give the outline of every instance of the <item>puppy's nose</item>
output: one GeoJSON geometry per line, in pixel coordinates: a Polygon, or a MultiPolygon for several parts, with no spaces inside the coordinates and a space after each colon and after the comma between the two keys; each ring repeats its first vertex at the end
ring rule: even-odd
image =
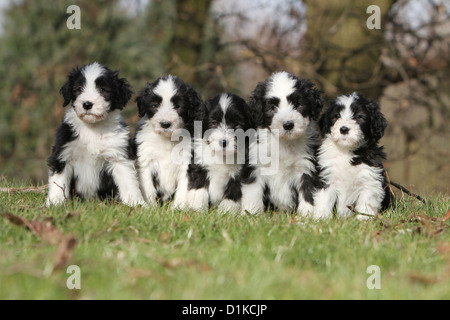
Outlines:
{"type": "Polygon", "coordinates": [[[87,101],[83,103],[83,108],[86,110],[90,110],[92,108],[93,104],[92,102],[88,101],[87,101]]]}
{"type": "Polygon", "coordinates": [[[344,126],[340,128],[340,133],[343,134],[348,134],[348,133],[350,129],[347,127],[344,126]]]}
{"type": "Polygon", "coordinates": [[[224,148],[226,148],[227,144],[227,140],[226,139],[222,139],[220,142],[221,146],[224,148]]]}
{"type": "Polygon", "coordinates": [[[283,124],[283,128],[286,130],[292,130],[294,127],[294,122],[292,121],[285,121],[283,124]]]}
{"type": "Polygon", "coordinates": [[[170,121],[161,121],[160,124],[161,127],[165,129],[169,128],[172,124],[170,121]]]}

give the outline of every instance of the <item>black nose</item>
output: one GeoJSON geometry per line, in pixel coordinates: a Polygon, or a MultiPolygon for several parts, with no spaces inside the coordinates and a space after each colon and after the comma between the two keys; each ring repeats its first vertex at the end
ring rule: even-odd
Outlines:
{"type": "Polygon", "coordinates": [[[223,148],[226,148],[227,144],[227,140],[225,139],[224,139],[220,141],[220,145],[221,144],[223,148]]]}
{"type": "Polygon", "coordinates": [[[347,127],[344,126],[340,128],[340,133],[343,134],[348,134],[348,133],[350,129],[347,127]]]}
{"type": "Polygon", "coordinates": [[[83,108],[86,110],[90,110],[92,108],[93,104],[92,102],[88,101],[87,101],[83,103],[83,108]]]}
{"type": "Polygon", "coordinates": [[[172,124],[170,121],[161,121],[160,124],[161,127],[165,129],[169,128],[172,124]]]}
{"type": "Polygon", "coordinates": [[[292,130],[294,127],[294,122],[292,121],[285,121],[283,124],[283,128],[286,130],[292,130]]]}

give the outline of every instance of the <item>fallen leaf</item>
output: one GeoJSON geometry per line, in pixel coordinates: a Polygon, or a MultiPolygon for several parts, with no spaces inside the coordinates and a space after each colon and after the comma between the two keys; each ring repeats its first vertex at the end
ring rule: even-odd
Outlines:
{"type": "Polygon", "coordinates": [[[446,214],[442,219],[443,223],[444,222],[450,219],[450,210],[448,210],[446,214]]]}
{"type": "Polygon", "coordinates": [[[7,213],[2,213],[2,216],[6,218],[15,225],[24,227],[30,230],[38,237],[52,245],[59,243],[63,237],[63,235],[61,231],[55,227],[51,219],[49,219],[42,221],[30,221],[24,218],[7,213]]]}
{"type": "Polygon", "coordinates": [[[63,237],[59,245],[58,249],[56,253],[54,262],[53,266],[53,270],[58,270],[62,269],[67,266],[73,255],[73,251],[75,247],[76,243],[76,239],[74,235],[70,234],[68,235],[63,237]]]}
{"type": "Polygon", "coordinates": [[[56,252],[53,266],[53,270],[63,269],[72,258],[74,248],[76,244],[76,239],[74,235],[70,234],[66,236],[53,224],[53,218],[47,218],[42,221],[30,221],[24,218],[8,213],[2,213],[1,215],[17,226],[23,227],[31,231],[39,238],[52,245],[58,245],[58,248],[56,252]]]}

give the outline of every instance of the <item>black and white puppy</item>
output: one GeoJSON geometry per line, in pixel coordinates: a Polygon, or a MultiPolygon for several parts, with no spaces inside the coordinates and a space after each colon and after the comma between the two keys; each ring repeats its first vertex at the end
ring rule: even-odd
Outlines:
{"type": "Polygon", "coordinates": [[[98,63],[93,63],[80,68],[75,68],[69,73],[67,82],[63,86],[60,91],[64,99],[63,106],[71,105],[66,112],[63,122],[57,130],[54,145],[48,161],[49,171],[49,189],[46,206],[60,204],[75,193],[86,199],[101,198],[118,195],[121,201],[128,205],[136,205],[144,203],[139,187],[134,160],[130,153],[130,146],[129,129],[123,121],[120,112],[126,105],[132,94],[130,86],[126,79],[118,77],[118,71],[113,71],[98,63]]]}
{"type": "MultiPolygon", "coordinates": [[[[248,130],[253,127],[248,116],[248,106],[244,99],[232,93],[222,93],[212,98],[206,102],[206,116],[203,122],[206,127],[202,136],[195,139],[194,144],[194,164],[190,166],[189,171],[188,197],[186,202],[186,206],[196,210],[200,210],[208,207],[208,205],[215,206],[221,211],[239,213],[241,208],[242,189],[243,185],[242,176],[246,171],[246,160],[248,160],[248,142],[250,138],[248,130]],[[191,190],[207,190],[208,198],[190,195],[191,190]]],[[[202,194],[197,191],[196,195],[202,194]]]]}
{"type": "MultiPolygon", "coordinates": [[[[315,163],[315,152],[318,146],[318,134],[315,127],[323,105],[321,93],[310,80],[299,78],[286,72],[275,72],[266,81],[259,83],[253,92],[249,102],[252,118],[256,120],[262,130],[259,130],[258,154],[261,155],[261,148],[265,148],[271,159],[277,162],[271,173],[264,174],[263,170],[268,168],[264,165],[259,165],[257,179],[263,187],[265,202],[280,210],[292,212],[296,211],[305,215],[313,211],[313,192],[316,186],[317,170],[315,163]]],[[[257,190],[255,187],[252,191],[252,198],[259,198],[257,190]]]]}
{"type": "MultiPolygon", "coordinates": [[[[140,118],[135,138],[138,169],[142,192],[147,202],[153,204],[159,199],[163,201],[171,200],[180,184],[187,185],[187,171],[191,158],[191,144],[194,128],[195,119],[202,119],[204,104],[199,95],[190,85],[184,83],[179,77],[169,75],[158,78],[154,83],[147,83],[145,88],[136,99],[140,118]]],[[[186,196],[179,194],[182,199],[186,196]]]]}
{"type": "MultiPolygon", "coordinates": [[[[315,194],[314,199],[315,204],[314,213],[315,218],[326,218],[332,215],[333,207],[336,206],[338,216],[348,216],[352,213],[346,206],[352,206],[358,212],[374,216],[380,210],[387,208],[391,201],[391,194],[386,182],[385,172],[382,163],[386,155],[378,144],[387,126],[387,122],[376,102],[367,99],[357,93],[340,96],[328,106],[319,121],[319,126],[324,139],[318,151],[318,163],[321,170],[320,177],[325,186],[315,194]]],[[[368,216],[358,215],[358,219],[364,219],[368,216]]]]}

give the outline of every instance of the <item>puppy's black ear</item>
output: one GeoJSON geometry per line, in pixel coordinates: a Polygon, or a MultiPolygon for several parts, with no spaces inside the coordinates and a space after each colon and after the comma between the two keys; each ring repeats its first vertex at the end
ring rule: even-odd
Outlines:
{"type": "Polygon", "coordinates": [[[188,120],[186,124],[186,128],[192,135],[194,128],[195,122],[202,122],[202,135],[206,128],[205,124],[206,118],[206,110],[205,104],[201,98],[199,94],[194,88],[189,85],[186,85],[185,95],[187,99],[189,105],[187,111],[188,120]]]}
{"type": "Polygon", "coordinates": [[[260,82],[256,87],[252,93],[248,103],[248,116],[254,128],[263,127],[270,125],[270,123],[265,123],[264,119],[265,99],[264,97],[266,92],[266,82],[260,82]]]}
{"type": "Polygon", "coordinates": [[[321,95],[322,93],[323,92],[315,88],[311,88],[308,93],[308,99],[311,106],[311,114],[310,119],[317,121],[319,117],[322,110],[324,101],[321,95]]]}
{"type": "Polygon", "coordinates": [[[126,105],[131,98],[133,92],[129,83],[126,78],[118,78],[118,75],[119,71],[115,71],[114,74],[114,80],[116,85],[115,108],[115,109],[119,109],[122,110],[126,105]]]}
{"type": "Polygon", "coordinates": [[[369,109],[371,114],[371,117],[370,122],[371,120],[370,126],[372,137],[374,141],[377,141],[383,137],[385,129],[387,128],[388,124],[387,120],[381,112],[378,103],[374,102],[375,101],[370,101],[368,108],[369,109]]]}
{"type": "Polygon", "coordinates": [[[62,86],[60,90],[60,94],[62,95],[64,100],[62,106],[65,107],[71,102],[75,99],[73,92],[73,88],[76,77],[79,76],[80,70],[77,66],[69,74],[66,83],[62,86]]]}
{"type": "Polygon", "coordinates": [[[326,134],[330,133],[331,127],[331,121],[330,117],[332,116],[332,110],[334,109],[335,105],[334,101],[331,101],[326,109],[319,119],[318,121],[318,125],[320,132],[323,138],[326,134]]]}
{"type": "Polygon", "coordinates": [[[330,129],[329,122],[327,118],[326,114],[321,114],[323,115],[319,118],[318,123],[319,129],[322,136],[323,138],[328,132],[329,134],[330,129]]]}
{"type": "Polygon", "coordinates": [[[72,94],[72,85],[70,81],[69,80],[61,87],[60,92],[61,96],[62,95],[64,100],[62,106],[65,107],[71,102],[73,97],[72,94]]]}
{"type": "Polygon", "coordinates": [[[324,102],[322,96],[322,91],[317,89],[312,81],[305,79],[298,79],[296,86],[295,88],[301,92],[301,98],[302,102],[308,106],[309,112],[309,116],[311,120],[317,121],[319,117],[323,107],[324,102]]]}
{"type": "Polygon", "coordinates": [[[147,109],[147,102],[146,102],[148,95],[149,85],[147,82],[147,88],[145,89],[136,97],[135,101],[137,104],[139,117],[141,118],[145,116],[147,109]]]}

